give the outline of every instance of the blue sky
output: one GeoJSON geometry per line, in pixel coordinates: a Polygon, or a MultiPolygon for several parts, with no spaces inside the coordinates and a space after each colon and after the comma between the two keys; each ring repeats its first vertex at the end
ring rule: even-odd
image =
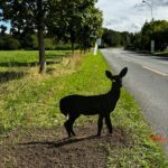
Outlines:
{"type": "Polygon", "coordinates": [[[9,30],[10,28],[10,22],[0,22],[0,26],[1,24],[5,25],[9,30]]]}
{"type": "MultiPolygon", "coordinates": [[[[135,32],[140,31],[141,28],[145,21],[150,21],[151,19],[151,12],[150,8],[147,4],[143,3],[142,4],[142,0],[98,0],[98,2],[96,6],[103,11],[104,22],[103,25],[105,27],[120,31],[126,31],[135,32]]],[[[153,4],[153,16],[155,20],[158,19],[163,19],[168,20],[168,0],[144,0],[146,1],[153,4]]],[[[4,24],[9,28],[11,24],[7,23],[3,23],[4,24]]],[[[1,25],[2,23],[3,22],[0,22],[1,25]]]]}
{"type": "MultiPolygon", "coordinates": [[[[151,9],[148,4],[142,3],[142,0],[98,0],[98,2],[96,6],[103,11],[104,19],[104,27],[105,27],[120,31],[127,31],[136,32],[140,30],[145,21],[150,21],[151,19],[151,9]]],[[[146,0],[150,5],[152,2],[153,15],[154,19],[163,19],[168,20],[168,0],[146,0]]]]}

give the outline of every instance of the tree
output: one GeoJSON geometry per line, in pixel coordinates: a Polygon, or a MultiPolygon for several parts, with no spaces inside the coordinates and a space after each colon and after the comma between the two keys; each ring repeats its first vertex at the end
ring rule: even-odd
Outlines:
{"type": "Polygon", "coordinates": [[[88,8],[83,14],[83,21],[79,29],[78,36],[78,41],[80,45],[81,43],[82,48],[84,51],[84,52],[91,46],[92,46],[96,39],[101,37],[102,35],[103,30],[102,29],[102,23],[103,21],[102,16],[102,12],[98,10],[100,9],[94,8],[88,8]]]}
{"type": "Polygon", "coordinates": [[[112,30],[106,29],[104,29],[104,32],[102,36],[102,39],[105,46],[112,47],[121,46],[122,42],[122,37],[120,32],[112,30]]]}
{"type": "Polygon", "coordinates": [[[55,9],[53,10],[58,11],[54,14],[60,17],[53,16],[55,17],[49,17],[51,18],[49,22],[49,29],[53,34],[57,36],[57,38],[67,42],[68,41],[70,41],[72,50],[74,53],[75,44],[77,43],[84,49],[88,47],[96,37],[97,36],[101,36],[102,18],[102,14],[99,10],[94,7],[94,5],[96,1],[94,0],[75,0],[71,1],[67,0],[62,0],[57,5],[55,9]]]}
{"type": "Polygon", "coordinates": [[[156,21],[152,21],[148,23],[145,23],[143,27],[142,26],[141,35],[141,47],[142,45],[141,49],[148,50],[150,50],[150,44],[151,40],[154,40],[155,42],[155,50],[163,50],[167,47],[168,43],[168,37],[167,33],[168,27],[168,22],[164,20],[158,20],[156,21]]]}
{"type": "Polygon", "coordinates": [[[7,35],[3,35],[0,39],[0,50],[13,50],[20,49],[20,42],[16,39],[11,36],[11,35],[5,34],[7,35]]]}
{"type": "Polygon", "coordinates": [[[150,51],[151,45],[151,40],[154,40],[155,42],[155,50],[158,51],[164,50],[167,48],[168,44],[168,22],[164,20],[159,20],[153,21],[153,20],[150,22],[146,22],[142,27],[141,31],[137,33],[129,33],[130,44],[129,45],[127,48],[136,49],[146,51],[150,51]]]}
{"type": "Polygon", "coordinates": [[[39,47],[39,64],[40,66],[39,71],[40,73],[44,73],[46,69],[45,51],[45,47],[44,38],[47,27],[49,15],[52,16],[50,12],[55,12],[52,9],[55,5],[57,1],[55,0],[4,0],[0,0],[0,19],[3,20],[9,20],[11,21],[11,25],[14,32],[19,34],[25,31],[25,29],[28,29],[32,31],[37,32],[38,43],[39,47]]]}
{"type": "Polygon", "coordinates": [[[130,46],[130,33],[126,31],[122,32],[121,33],[121,45],[125,47],[126,48],[129,44],[130,46]]]}

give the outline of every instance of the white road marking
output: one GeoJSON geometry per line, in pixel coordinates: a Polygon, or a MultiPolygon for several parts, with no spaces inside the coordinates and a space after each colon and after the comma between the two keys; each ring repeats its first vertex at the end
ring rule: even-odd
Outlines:
{"type": "Polygon", "coordinates": [[[168,74],[160,71],[147,66],[144,66],[142,67],[153,72],[160,75],[164,76],[168,76],[168,74]]]}

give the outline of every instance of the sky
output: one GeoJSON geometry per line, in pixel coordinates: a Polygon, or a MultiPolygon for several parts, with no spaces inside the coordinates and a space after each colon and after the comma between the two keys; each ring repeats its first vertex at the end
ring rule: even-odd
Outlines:
{"type": "Polygon", "coordinates": [[[103,15],[104,21],[103,25],[104,27],[119,31],[123,31],[136,32],[140,31],[145,21],[150,21],[152,17],[151,16],[151,7],[152,5],[153,12],[153,16],[154,20],[163,20],[163,19],[168,21],[168,0],[144,0],[147,2],[142,4],[142,0],[98,0],[98,2],[96,5],[99,9],[103,11],[103,15]]]}

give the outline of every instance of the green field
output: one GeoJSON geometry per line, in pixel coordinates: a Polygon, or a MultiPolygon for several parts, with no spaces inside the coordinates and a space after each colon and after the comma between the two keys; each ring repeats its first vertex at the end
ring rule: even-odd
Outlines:
{"type": "Polygon", "coordinates": [[[58,82],[60,81],[56,78],[62,74],[71,73],[73,70],[73,65],[69,65],[69,58],[66,59],[68,53],[61,51],[50,51],[46,53],[47,57],[47,63],[48,65],[47,74],[42,76],[38,74],[38,53],[35,51],[21,51],[7,52],[3,51],[5,52],[0,52],[0,80],[1,84],[0,91],[0,113],[1,117],[0,120],[0,132],[2,132],[13,129],[17,127],[25,127],[34,125],[43,126],[53,125],[53,123],[56,120],[55,115],[56,104],[58,97],[55,97],[59,91],[58,82]],[[68,66],[66,70],[64,70],[64,66],[68,66]]]}
{"type": "MultiPolygon", "coordinates": [[[[60,98],[66,95],[75,93],[89,95],[104,93],[110,89],[111,85],[110,81],[104,75],[105,70],[109,68],[105,61],[100,53],[96,57],[89,53],[89,54],[82,56],[79,54],[73,57],[69,55],[68,51],[48,51],[46,55],[48,64],[47,73],[44,75],[39,75],[37,63],[38,59],[36,51],[13,51],[9,52],[3,51],[0,54],[0,133],[2,137],[12,130],[21,129],[25,130],[33,128],[42,128],[46,129],[62,125],[65,117],[59,113],[59,108],[58,106],[60,98]]],[[[160,146],[154,142],[149,138],[152,133],[149,127],[143,117],[140,108],[136,102],[125,89],[122,89],[122,95],[117,107],[112,117],[114,127],[119,128],[128,136],[128,145],[124,146],[111,146],[109,145],[105,146],[108,154],[107,163],[107,167],[118,168],[122,167],[125,168],[134,168],[138,167],[151,168],[164,168],[168,167],[168,163],[164,156],[160,146]]],[[[82,117],[77,122],[78,125],[85,123],[88,119],[87,117],[82,117]]],[[[89,119],[95,122],[95,118],[89,118],[89,119]]],[[[5,140],[0,138],[0,142],[5,140]]]]}

